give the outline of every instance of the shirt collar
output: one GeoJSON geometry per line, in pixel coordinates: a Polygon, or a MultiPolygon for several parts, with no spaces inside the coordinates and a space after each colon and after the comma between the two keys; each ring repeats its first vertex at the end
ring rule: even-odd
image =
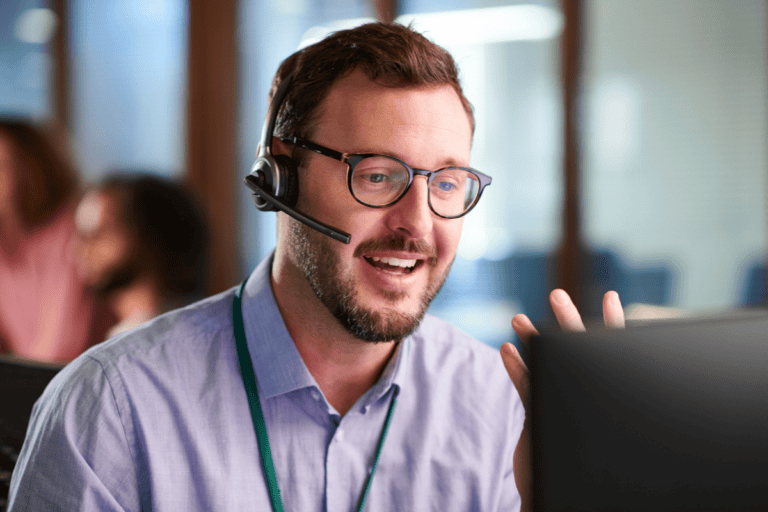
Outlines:
{"type": "MultiPolygon", "coordinates": [[[[262,396],[266,399],[307,387],[319,387],[303,361],[286,327],[277,305],[271,285],[271,269],[274,255],[274,251],[258,265],[247,280],[242,299],[243,315],[247,343],[262,396]]],[[[399,391],[406,383],[408,354],[412,336],[408,336],[396,349],[379,380],[364,396],[360,402],[364,408],[383,397],[393,385],[399,391]]]]}
{"type": "Polygon", "coordinates": [[[274,252],[260,263],[247,280],[243,295],[243,316],[247,343],[262,396],[266,399],[307,387],[318,387],[303,361],[290,336],[277,306],[271,285],[271,270],[274,252]]]}
{"type": "Polygon", "coordinates": [[[391,357],[380,378],[364,397],[362,402],[363,408],[367,408],[371,404],[380,399],[389,391],[390,387],[394,387],[397,393],[402,389],[406,379],[408,357],[410,350],[411,336],[409,336],[400,343],[391,357]]]}

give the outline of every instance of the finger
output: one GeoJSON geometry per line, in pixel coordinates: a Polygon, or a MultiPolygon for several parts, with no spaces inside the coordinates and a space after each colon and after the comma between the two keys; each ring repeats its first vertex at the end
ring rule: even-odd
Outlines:
{"type": "Polygon", "coordinates": [[[530,376],[529,371],[518,351],[512,343],[507,342],[503,344],[500,350],[503,363],[507,372],[515,387],[527,411],[530,390],[530,376]]]}
{"type": "Polygon", "coordinates": [[[604,295],[602,307],[603,307],[603,316],[606,327],[613,328],[625,328],[625,317],[618,293],[614,291],[609,291],[604,295]]]}
{"type": "Polygon", "coordinates": [[[584,331],[585,327],[582,321],[580,314],[567,293],[561,289],[555,289],[550,294],[550,301],[557,320],[562,329],[569,331],[584,331]]]}
{"type": "Polygon", "coordinates": [[[523,314],[518,314],[513,317],[512,322],[512,326],[515,332],[525,345],[527,347],[529,344],[530,337],[539,334],[536,328],[527,316],[523,314]]]}

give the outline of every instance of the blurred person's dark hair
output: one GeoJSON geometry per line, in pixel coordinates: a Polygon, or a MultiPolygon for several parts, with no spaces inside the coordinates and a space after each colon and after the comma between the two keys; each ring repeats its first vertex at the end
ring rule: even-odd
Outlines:
{"type": "Polygon", "coordinates": [[[124,284],[139,273],[150,273],[165,299],[198,298],[205,295],[209,254],[209,236],[207,224],[201,209],[192,194],[181,184],[143,172],[129,172],[122,170],[107,177],[96,187],[97,191],[113,195],[117,200],[122,223],[129,231],[132,248],[128,269],[110,285],[113,289],[124,284]]]}
{"type": "Polygon", "coordinates": [[[14,201],[24,229],[32,229],[43,224],[56,215],[67,202],[73,199],[78,191],[79,181],[77,173],[63,150],[63,144],[57,144],[56,137],[62,135],[56,133],[53,127],[39,127],[27,118],[0,117],[0,136],[8,141],[11,147],[14,185],[14,201]]]}

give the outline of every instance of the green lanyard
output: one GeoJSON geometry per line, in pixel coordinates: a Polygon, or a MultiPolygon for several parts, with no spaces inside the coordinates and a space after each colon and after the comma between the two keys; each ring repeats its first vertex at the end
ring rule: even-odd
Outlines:
{"type": "MultiPolygon", "coordinates": [[[[244,281],[236,292],[233,304],[233,314],[234,332],[240,368],[258,442],[262,463],[265,473],[272,506],[274,512],[284,512],[281,496],[271,452],[264,418],[260,403],[252,362],[247,346],[242,311],[242,293],[245,286],[244,281]]],[[[395,408],[397,400],[397,392],[395,388],[393,395],[370,472],[358,506],[358,512],[362,512],[369,492],[395,408]]]]}

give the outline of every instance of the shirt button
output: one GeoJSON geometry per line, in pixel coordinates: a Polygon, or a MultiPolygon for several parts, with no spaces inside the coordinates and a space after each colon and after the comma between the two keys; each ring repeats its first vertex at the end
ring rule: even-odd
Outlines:
{"type": "Polygon", "coordinates": [[[344,438],[344,432],[340,429],[336,431],[334,439],[338,442],[342,442],[344,438]]]}
{"type": "Polygon", "coordinates": [[[321,397],[320,393],[317,390],[313,389],[311,391],[311,395],[314,400],[319,401],[320,401],[321,397]]]}

